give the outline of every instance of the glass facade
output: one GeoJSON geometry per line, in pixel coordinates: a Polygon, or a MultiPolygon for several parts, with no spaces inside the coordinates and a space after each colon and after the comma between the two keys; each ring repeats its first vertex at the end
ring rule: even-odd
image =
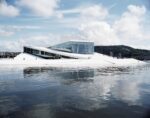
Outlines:
{"type": "Polygon", "coordinates": [[[26,47],[24,47],[24,52],[31,54],[39,54],[41,52],[38,50],[26,47]]]}
{"type": "Polygon", "coordinates": [[[24,47],[24,52],[30,54],[35,55],[42,58],[47,59],[59,59],[64,58],[73,59],[77,59],[75,58],[74,58],[67,56],[60,55],[47,52],[38,50],[28,47],[24,47]]]}
{"type": "Polygon", "coordinates": [[[24,47],[24,52],[30,54],[35,55],[39,57],[41,57],[47,59],[59,59],[62,57],[60,55],[54,54],[47,52],[38,50],[28,47],[24,47]]]}
{"type": "Polygon", "coordinates": [[[50,47],[52,49],[59,50],[72,53],[83,54],[93,54],[94,52],[94,43],[92,42],[80,42],[74,41],[70,41],[65,43],[60,44],[50,47]]]}
{"type": "MultiPolygon", "coordinates": [[[[69,42],[68,42],[57,45],[50,47],[49,48],[53,50],[59,50],[61,52],[65,52],[77,54],[93,54],[94,50],[94,43],[92,42],[83,42],[71,41],[69,42]]],[[[41,57],[47,59],[55,59],[66,58],[70,58],[77,59],[76,57],[72,57],[60,54],[57,54],[48,52],[41,50],[35,49],[31,47],[24,47],[24,52],[27,53],[41,57]]]]}

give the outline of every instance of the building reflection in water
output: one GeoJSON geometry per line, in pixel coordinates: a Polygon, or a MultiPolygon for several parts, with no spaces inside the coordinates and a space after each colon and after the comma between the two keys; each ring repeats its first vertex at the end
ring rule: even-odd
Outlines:
{"type": "MultiPolygon", "coordinates": [[[[62,111],[66,112],[71,111],[81,110],[90,111],[102,109],[108,109],[112,107],[112,103],[114,105],[118,103],[122,103],[123,107],[126,103],[126,107],[133,106],[142,106],[141,85],[146,83],[150,83],[150,80],[146,79],[142,79],[142,73],[140,77],[136,72],[134,72],[128,68],[118,68],[96,69],[98,70],[92,69],[71,69],[45,68],[25,68],[19,70],[7,69],[6,73],[0,73],[0,110],[0,114],[4,115],[8,115],[11,113],[12,115],[25,114],[26,117],[40,117],[41,115],[47,117],[55,117],[56,113],[62,111]]],[[[20,116],[16,116],[17,118],[22,117],[20,116]]]]}

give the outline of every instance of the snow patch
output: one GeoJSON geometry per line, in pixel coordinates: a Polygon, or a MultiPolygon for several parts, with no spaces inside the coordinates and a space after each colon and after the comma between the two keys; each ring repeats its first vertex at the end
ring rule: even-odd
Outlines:
{"type": "Polygon", "coordinates": [[[103,54],[95,53],[93,55],[90,59],[45,59],[28,54],[24,53],[21,53],[13,59],[0,59],[0,65],[16,65],[37,66],[35,67],[40,66],[56,67],[71,68],[83,68],[87,67],[91,68],[108,67],[128,66],[135,66],[144,64],[146,63],[135,59],[119,59],[104,55],[103,54]]]}

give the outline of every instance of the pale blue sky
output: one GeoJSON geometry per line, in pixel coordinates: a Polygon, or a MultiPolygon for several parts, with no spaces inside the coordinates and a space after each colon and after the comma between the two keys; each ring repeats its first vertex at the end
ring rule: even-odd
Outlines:
{"type": "MultiPolygon", "coordinates": [[[[52,45],[61,41],[65,41],[66,39],[70,40],[71,38],[80,37],[80,35],[84,34],[88,36],[89,30],[87,33],[83,28],[82,32],[79,27],[85,23],[81,20],[89,18],[91,14],[85,17],[82,11],[89,10],[92,6],[92,10],[99,9],[100,7],[99,13],[104,11],[100,9],[104,9],[109,12],[108,13],[106,18],[101,19],[101,14],[95,18],[92,18],[91,22],[104,22],[110,26],[111,30],[114,30],[112,35],[118,39],[118,37],[120,38],[116,32],[115,23],[118,22],[123,22],[124,20],[120,21],[122,17],[125,12],[131,12],[128,7],[131,5],[138,7],[139,11],[144,9],[142,9],[143,6],[146,10],[146,12],[142,13],[142,15],[136,17],[143,17],[142,21],[138,22],[139,23],[132,26],[139,30],[137,32],[143,30],[142,33],[146,31],[146,37],[139,36],[141,39],[136,40],[136,37],[131,37],[123,40],[119,39],[119,43],[117,44],[121,44],[130,45],[139,48],[146,48],[150,49],[150,38],[149,40],[150,34],[150,25],[149,27],[150,21],[150,11],[149,13],[150,4],[149,0],[58,0],[44,0],[57,4],[57,7],[53,7],[46,10],[52,10],[52,14],[48,14],[47,12],[45,16],[38,9],[30,8],[36,4],[36,0],[31,0],[31,6],[23,2],[26,0],[1,0],[0,4],[5,4],[5,8],[6,7],[12,6],[20,12],[17,14],[12,13],[12,17],[7,14],[9,13],[1,10],[5,10],[0,7],[0,50],[10,50],[10,48],[14,48],[11,50],[19,50],[21,44],[17,42],[25,43],[25,44],[29,42],[29,46],[32,42],[36,45],[42,46],[52,45]],[[142,25],[141,29],[137,28],[142,25]],[[14,47],[9,45],[16,45],[14,47]],[[33,10],[37,10],[34,13],[33,10]],[[44,43],[41,45],[43,40],[44,43]],[[39,12],[38,14],[37,16],[37,12],[39,12]],[[45,44],[50,43],[52,44],[45,44]]],[[[97,37],[92,37],[94,41],[98,39],[103,42],[102,45],[107,45],[104,40],[101,36],[96,34],[97,37]]],[[[95,31],[94,27],[88,27],[94,29],[92,33],[95,31]]],[[[105,29],[102,24],[102,29],[106,30],[105,29]]],[[[101,43],[94,42],[100,45],[101,43]]],[[[101,31],[101,24],[100,26],[100,33],[101,31]]],[[[108,41],[113,43],[113,38],[112,41],[108,41]]],[[[117,30],[118,33],[121,30],[117,30]]],[[[108,43],[109,46],[112,43],[108,43]]],[[[10,13],[12,12],[10,9],[10,13]]]]}

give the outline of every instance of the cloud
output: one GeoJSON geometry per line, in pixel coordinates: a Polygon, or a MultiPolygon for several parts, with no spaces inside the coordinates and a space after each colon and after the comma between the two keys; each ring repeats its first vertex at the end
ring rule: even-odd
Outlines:
{"type": "MultiPolygon", "coordinates": [[[[99,15],[93,15],[93,18],[91,19],[90,15],[89,18],[85,15],[81,13],[81,16],[79,20],[80,26],[75,28],[79,29],[80,33],[86,40],[90,40],[94,41],[96,45],[114,45],[118,44],[129,45],[137,48],[138,47],[143,47],[142,44],[144,45],[143,41],[148,43],[148,41],[150,38],[149,31],[147,31],[144,27],[145,18],[146,14],[146,8],[143,6],[130,5],[126,8],[128,9],[119,17],[119,15],[114,21],[108,22],[110,21],[106,19],[105,18],[107,15],[108,19],[112,16],[108,12],[104,19],[98,19],[97,16],[99,15]]],[[[107,8],[102,7],[105,9],[107,8]]],[[[110,11],[108,10],[107,10],[105,11],[110,11]]]]}
{"type": "Polygon", "coordinates": [[[108,9],[101,5],[93,5],[89,6],[81,6],[73,9],[60,11],[61,12],[64,14],[77,14],[79,15],[75,18],[69,20],[66,19],[61,23],[65,24],[65,27],[68,27],[77,29],[80,33],[80,37],[78,37],[78,39],[82,39],[87,40],[94,41],[96,45],[103,45],[118,44],[119,42],[114,30],[113,29],[110,24],[106,22],[106,18],[109,16],[109,12],[108,9]]]}
{"type": "Polygon", "coordinates": [[[0,29],[0,36],[8,36],[6,37],[11,36],[15,33],[14,32],[10,31],[5,31],[7,30],[0,29]]]}
{"type": "Polygon", "coordinates": [[[136,16],[141,16],[146,13],[146,8],[143,6],[129,5],[128,8],[128,12],[126,12],[125,14],[124,12],[124,15],[128,14],[129,11],[129,13],[130,13],[136,16]]]}
{"type": "Polygon", "coordinates": [[[87,23],[81,25],[79,28],[79,29],[81,33],[82,36],[83,34],[84,39],[92,41],[94,41],[96,45],[107,45],[118,44],[119,42],[118,38],[115,33],[114,29],[106,22],[102,21],[95,21],[87,23]]]}
{"type": "Polygon", "coordinates": [[[80,12],[80,25],[76,28],[78,29],[80,33],[82,38],[86,40],[94,41],[95,43],[95,45],[112,45],[119,44],[119,41],[115,31],[112,27],[107,21],[106,17],[110,16],[109,15],[109,13],[108,9],[101,5],[92,5],[94,6],[90,6],[80,12]]]}
{"type": "MultiPolygon", "coordinates": [[[[58,8],[57,7],[58,1],[55,1],[56,3],[57,4],[50,8],[52,10],[51,14],[45,15],[40,12],[36,11],[40,14],[35,14],[37,15],[46,17],[49,16],[56,16],[59,18],[64,18],[55,22],[57,23],[57,22],[61,24],[60,28],[64,27],[69,29],[70,28],[71,29],[69,33],[73,31],[75,35],[70,34],[68,35],[64,34],[64,35],[58,33],[57,35],[55,34],[42,35],[32,36],[22,36],[23,38],[18,39],[21,43],[22,45],[26,44],[40,46],[49,46],[52,44],[73,39],[82,39],[94,41],[96,45],[112,45],[121,44],[133,46],[137,48],[140,47],[144,47],[145,44],[142,42],[146,42],[147,46],[148,47],[149,47],[148,42],[150,38],[149,31],[145,29],[144,25],[146,12],[146,8],[143,6],[130,5],[128,6],[126,11],[119,16],[117,16],[117,18],[110,21],[112,14],[109,13],[109,8],[107,8],[101,5],[95,5],[79,7],[72,9],[59,11],[54,9],[58,8]],[[69,16],[65,16],[66,13],[69,16]],[[73,14],[79,14],[77,15],[71,15],[73,14]]],[[[26,29],[32,29],[32,30],[40,28],[41,27],[35,26],[20,26],[14,25],[8,26],[10,25],[6,26],[3,26],[3,29],[0,25],[0,35],[6,36],[10,36],[14,34],[15,31],[18,31],[26,29]]],[[[31,7],[34,6],[34,0],[29,2],[29,0],[20,0],[19,4],[24,6],[31,10],[35,13],[34,9],[35,10],[39,8],[37,8],[31,7]],[[30,6],[29,3],[30,3],[32,4],[30,6]],[[29,6],[27,6],[27,2],[28,4],[29,6]]],[[[46,2],[52,2],[47,0],[43,0],[43,1],[46,5],[46,2]]],[[[16,46],[16,49],[22,49],[22,47],[16,46]]],[[[41,1],[37,0],[37,2],[38,6],[41,1]]],[[[11,45],[14,43],[10,42],[8,43],[11,45]]],[[[49,9],[48,7],[47,10],[49,9]]]]}
{"type": "Polygon", "coordinates": [[[96,18],[105,19],[108,15],[108,10],[104,7],[101,5],[95,5],[88,7],[81,10],[81,14],[83,17],[90,18],[96,18]]]}
{"type": "Polygon", "coordinates": [[[58,43],[67,41],[76,39],[80,37],[79,35],[69,34],[53,34],[49,33],[45,35],[29,36],[27,36],[20,39],[19,38],[19,42],[23,45],[36,46],[41,46],[48,47],[54,45],[58,43]]]}
{"type": "Polygon", "coordinates": [[[0,15],[4,16],[13,17],[14,17],[19,15],[19,8],[18,10],[15,6],[11,5],[8,5],[6,1],[4,0],[2,1],[0,1],[0,15]]]}
{"type": "Polygon", "coordinates": [[[108,10],[104,7],[101,5],[91,5],[89,6],[79,6],[79,7],[67,10],[63,10],[59,11],[60,13],[65,14],[79,14],[83,17],[85,17],[89,19],[90,18],[94,18],[105,19],[108,15],[108,10]]]}
{"type": "Polygon", "coordinates": [[[9,40],[2,40],[0,44],[0,50],[3,51],[23,51],[23,46],[48,46],[48,43],[50,47],[50,45],[52,40],[48,40],[50,39],[50,35],[44,36],[46,35],[38,35],[36,36],[26,36],[18,39],[12,40],[13,39],[9,40]]]}
{"type": "Polygon", "coordinates": [[[0,50],[3,51],[1,50],[8,51],[22,51],[24,45],[25,46],[36,46],[45,47],[49,47],[51,46],[62,42],[62,43],[66,41],[78,39],[80,38],[80,35],[72,34],[53,34],[49,33],[45,35],[28,36],[22,36],[24,37],[20,38],[14,40],[10,39],[12,40],[2,40],[0,44],[0,50]]]}
{"type": "Polygon", "coordinates": [[[150,46],[146,45],[150,43],[149,38],[150,40],[149,30],[147,30],[144,24],[145,21],[146,23],[146,8],[143,6],[129,5],[126,12],[124,12],[118,20],[117,19],[113,25],[114,30],[116,31],[117,35],[120,40],[122,44],[127,45],[128,45],[132,46],[136,48],[144,48],[142,47],[149,49],[149,47],[150,46]]]}
{"type": "Polygon", "coordinates": [[[29,30],[29,29],[32,30],[36,29],[40,29],[42,27],[37,26],[27,25],[23,26],[25,25],[0,25],[0,36],[7,37],[14,35],[17,31],[26,30],[26,29],[29,30]]]}
{"type": "MultiPolygon", "coordinates": [[[[10,40],[2,40],[0,44],[0,50],[3,51],[23,51],[23,46],[42,46],[47,47],[45,46],[50,46],[50,45],[52,41],[51,39],[50,41],[50,35],[38,35],[36,36],[25,36],[21,38],[13,40],[12,39],[10,40]]],[[[51,37],[52,39],[52,36],[51,37]]]]}
{"type": "Polygon", "coordinates": [[[143,6],[140,7],[140,6],[129,5],[128,8],[128,10],[124,13],[122,15],[120,19],[116,21],[115,22],[113,26],[116,31],[117,31],[119,36],[124,39],[128,40],[129,39],[142,39],[144,37],[142,24],[143,18],[145,14],[146,10],[147,9],[143,6]]]}
{"type": "Polygon", "coordinates": [[[32,29],[30,30],[38,29],[42,28],[39,26],[25,25],[0,25],[0,29],[7,30],[7,31],[11,31],[16,32],[14,31],[19,31],[27,29],[32,29]]]}
{"type": "MultiPolygon", "coordinates": [[[[31,10],[32,13],[38,16],[46,17],[53,16],[55,12],[55,10],[58,6],[58,4],[59,0],[19,0],[17,4],[26,8],[30,10],[31,10]]],[[[60,13],[59,16],[60,18],[60,13]]]]}
{"type": "Polygon", "coordinates": [[[0,51],[19,51],[23,50],[19,47],[21,47],[21,45],[18,41],[10,40],[5,41],[7,40],[1,40],[0,47],[0,51]]]}

